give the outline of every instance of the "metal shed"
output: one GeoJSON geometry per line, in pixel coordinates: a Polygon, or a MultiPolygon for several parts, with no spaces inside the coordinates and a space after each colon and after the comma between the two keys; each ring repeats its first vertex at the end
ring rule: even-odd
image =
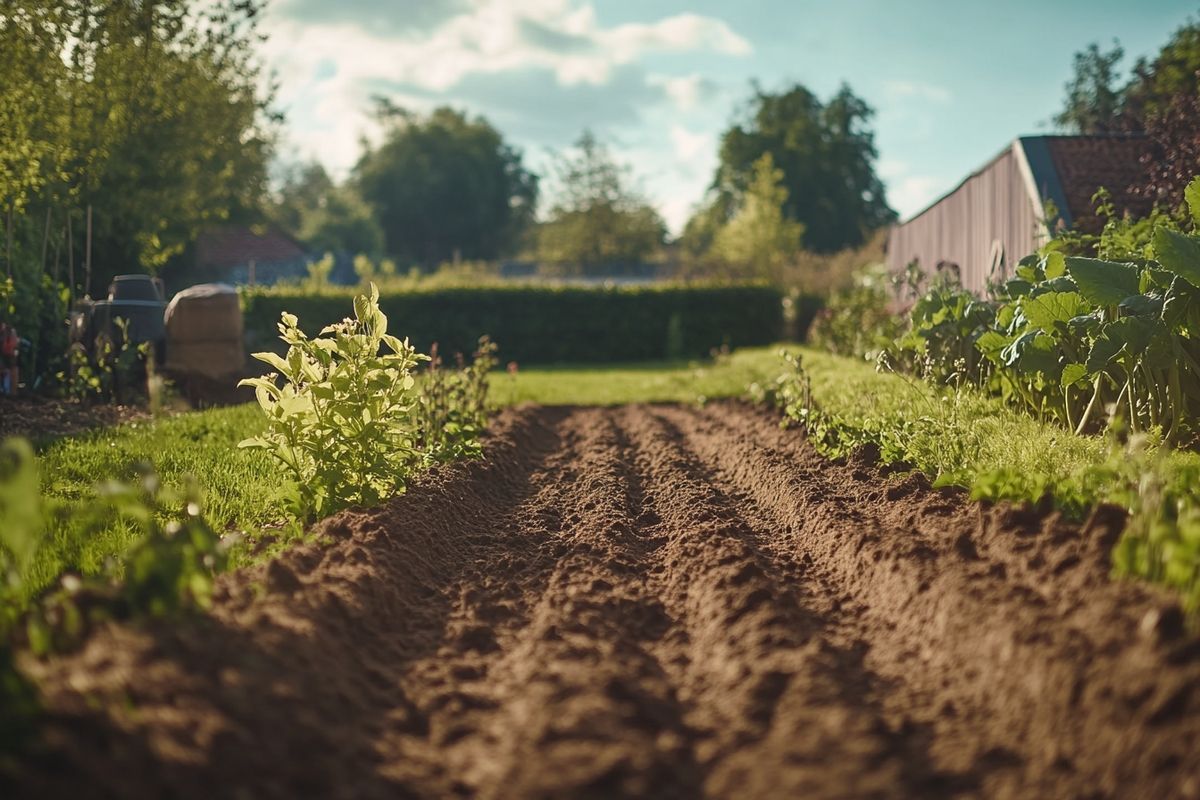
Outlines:
{"type": "Polygon", "coordinates": [[[1093,215],[1092,196],[1102,186],[1110,191],[1118,209],[1143,214],[1150,204],[1134,195],[1129,188],[1144,172],[1141,160],[1147,151],[1147,140],[1141,135],[1100,135],[1092,136],[1028,136],[1015,139],[1010,146],[924,210],[891,230],[887,247],[888,267],[897,274],[915,259],[927,273],[946,268],[957,273],[965,289],[983,294],[989,281],[1007,278],[1020,258],[1036,250],[1052,233],[1044,217],[1047,200],[1053,203],[1058,215],[1049,225],[1097,232],[1102,222],[1093,215]]]}

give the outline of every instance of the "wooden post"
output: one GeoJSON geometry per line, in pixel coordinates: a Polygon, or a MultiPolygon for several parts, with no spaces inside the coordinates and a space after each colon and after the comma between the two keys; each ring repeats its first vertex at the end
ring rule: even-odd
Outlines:
{"type": "Polygon", "coordinates": [[[69,207],[66,216],[68,272],[68,309],[72,309],[75,289],[75,274],[73,256],[72,212],[69,207]]]}
{"type": "Polygon", "coordinates": [[[13,202],[10,200],[7,216],[6,245],[7,250],[6,261],[7,277],[11,278],[13,273],[12,238],[13,240],[13,202]]]}
{"type": "Polygon", "coordinates": [[[52,277],[54,282],[58,283],[60,271],[60,259],[63,242],[65,235],[65,229],[59,231],[55,238],[54,257],[52,277]]]}
{"type": "Polygon", "coordinates": [[[84,288],[85,296],[90,296],[92,263],[91,257],[92,243],[92,205],[89,203],[87,207],[86,232],[85,255],[85,279],[84,288]]]}
{"type": "Polygon", "coordinates": [[[39,277],[44,272],[45,268],[48,251],[49,238],[49,234],[52,217],[52,206],[48,204],[46,212],[46,220],[44,228],[43,244],[39,266],[37,273],[39,277]]]}

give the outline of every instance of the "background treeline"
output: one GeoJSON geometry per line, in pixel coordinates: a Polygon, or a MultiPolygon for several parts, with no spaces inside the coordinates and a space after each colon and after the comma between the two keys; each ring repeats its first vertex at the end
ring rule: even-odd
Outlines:
{"type": "Polygon", "coordinates": [[[875,170],[877,155],[870,123],[874,111],[846,86],[825,103],[801,85],[793,85],[772,93],[756,85],[742,112],[724,134],[711,189],[678,240],[671,241],[661,215],[641,193],[638,180],[601,139],[586,129],[572,147],[555,153],[544,177],[531,173],[521,155],[486,119],[446,107],[421,115],[377,98],[375,114],[384,131],[379,145],[367,146],[345,181],[335,182],[318,162],[292,165],[277,196],[272,218],[317,253],[331,252],[345,258],[357,254],[389,262],[389,273],[407,276],[413,268],[427,272],[449,262],[495,261],[504,258],[539,264],[543,272],[564,275],[644,274],[645,264],[668,265],[668,272],[693,277],[763,280],[780,286],[813,272],[812,290],[829,285],[830,255],[863,246],[895,217],[875,170]]]}

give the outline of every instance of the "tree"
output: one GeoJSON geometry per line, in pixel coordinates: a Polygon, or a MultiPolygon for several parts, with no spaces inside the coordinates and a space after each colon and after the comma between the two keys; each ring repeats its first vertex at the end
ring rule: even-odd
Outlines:
{"type": "Polygon", "coordinates": [[[629,186],[628,168],[618,164],[603,144],[589,131],[585,131],[575,145],[574,153],[560,154],[555,165],[557,200],[538,232],[538,256],[544,262],[575,267],[586,273],[600,267],[626,266],[642,262],[660,248],[666,235],[666,227],[658,212],[629,186]]]}
{"type": "Polygon", "coordinates": [[[1142,158],[1146,176],[1133,188],[1139,195],[1169,208],[1177,208],[1183,201],[1183,191],[1200,169],[1200,23],[1190,20],[1177,30],[1153,60],[1140,59],[1133,71],[1134,76],[1125,91],[1124,104],[1129,127],[1134,130],[1145,130],[1150,141],[1149,151],[1142,158]]]}
{"type": "Polygon", "coordinates": [[[288,169],[271,211],[271,217],[276,223],[302,241],[311,251],[321,253],[362,254],[377,258],[384,250],[383,231],[372,210],[352,184],[336,185],[319,162],[293,165],[288,169]]]}
{"type": "Polygon", "coordinates": [[[1200,22],[1190,20],[1181,26],[1153,60],[1139,59],[1133,70],[1133,78],[1124,91],[1124,100],[1127,115],[1132,121],[1129,127],[1140,129],[1146,125],[1151,117],[1165,113],[1176,98],[1200,96],[1200,22]]]}
{"type": "Polygon", "coordinates": [[[771,152],[766,152],[754,164],[753,177],[733,218],[717,232],[713,245],[714,254],[731,267],[748,270],[750,276],[778,284],[782,284],[784,268],[800,251],[805,226],[786,217],[783,210],[788,198],[788,191],[783,185],[783,171],[776,168],[771,152]]]}
{"type": "Polygon", "coordinates": [[[1083,51],[1075,53],[1072,79],[1064,86],[1066,93],[1063,109],[1053,120],[1056,124],[1068,131],[1081,134],[1101,134],[1122,131],[1129,127],[1124,111],[1123,89],[1119,84],[1119,64],[1125,55],[1123,49],[1115,39],[1113,48],[1106,52],[1101,51],[1097,43],[1092,43],[1083,51]]]}
{"type": "Polygon", "coordinates": [[[331,190],[317,207],[305,212],[298,236],[312,251],[357,254],[378,257],[383,251],[384,235],[371,210],[352,188],[347,186],[331,190]]]}
{"type": "MultiPolygon", "coordinates": [[[[260,89],[256,26],[262,0],[219,0],[199,6],[186,0],[120,0],[64,3],[47,0],[12,0],[0,16],[0,49],[5,53],[0,82],[5,87],[0,108],[0,190],[8,210],[54,221],[56,241],[63,233],[68,213],[74,218],[70,252],[83,251],[83,208],[94,208],[92,292],[102,291],[112,273],[140,268],[156,270],[186,247],[207,224],[255,214],[264,195],[274,116],[268,111],[269,95],[260,89]]],[[[29,243],[25,250],[42,256],[48,248],[29,243]]],[[[41,225],[41,241],[49,240],[50,225],[41,225]]]]}
{"type": "Polygon", "coordinates": [[[891,222],[897,216],[886,202],[884,188],[874,169],[877,153],[869,123],[875,112],[845,85],[825,104],[807,89],[798,84],[776,95],[755,87],[746,115],[723,134],[714,186],[718,196],[731,209],[753,179],[755,162],[768,152],[781,172],[788,197],[784,209],[787,217],[805,225],[807,247],[818,252],[830,252],[858,245],[873,231],[891,222]]]}
{"type": "Polygon", "coordinates": [[[424,118],[383,102],[379,113],[387,128],[384,144],[366,151],[355,168],[352,182],[373,211],[383,231],[385,251],[398,259],[432,266],[457,256],[469,259],[494,259],[512,250],[532,220],[537,196],[537,178],[522,165],[522,158],[483,117],[469,119],[464,113],[443,106],[424,118]]]}

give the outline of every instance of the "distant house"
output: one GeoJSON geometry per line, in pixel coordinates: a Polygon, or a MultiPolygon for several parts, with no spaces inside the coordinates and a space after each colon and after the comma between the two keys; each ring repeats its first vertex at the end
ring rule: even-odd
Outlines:
{"type": "Polygon", "coordinates": [[[195,243],[191,268],[185,271],[189,283],[220,282],[234,285],[261,284],[272,284],[281,280],[305,277],[310,256],[304,246],[278,228],[269,226],[259,229],[236,225],[227,225],[209,229],[200,234],[195,243]]]}
{"type": "Polygon", "coordinates": [[[1045,242],[1055,232],[1048,229],[1045,210],[1049,200],[1057,211],[1049,225],[1098,233],[1104,222],[1094,215],[1092,196],[1101,187],[1109,189],[1118,212],[1145,213],[1149,204],[1133,196],[1128,188],[1142,176],[1141,156],[1147,151],[1147,139],[1138,135],[1034,136],[1018,138],[996,157],[921,212],[891,230],[887,246],[888,267],[895,275],[915,259],[927,273],[948,270],[957,274],[965,288],[981,294],[989,282],[1010,276],[1017,262],[1045,242]]]}

